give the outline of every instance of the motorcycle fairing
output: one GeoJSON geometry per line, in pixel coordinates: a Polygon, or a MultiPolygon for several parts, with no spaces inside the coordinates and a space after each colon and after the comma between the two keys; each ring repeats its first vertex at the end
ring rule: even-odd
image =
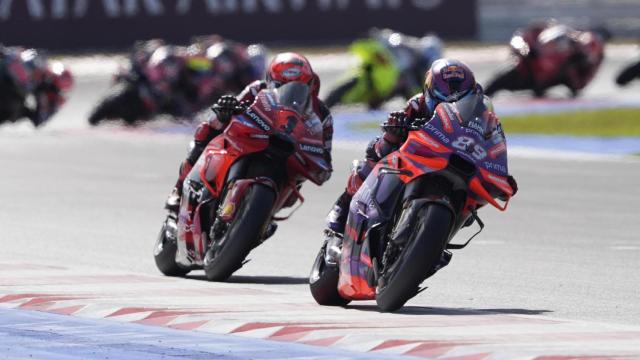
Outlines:
{"type": "MultiPolygon", "coordinates": [[[[488,203],[503,211],[507,208],[497,203],[494,198],[499,195],[510,197],[513,192],[506,179],[507,171],[506,146],[504,136],[499,126],[492,129],[482,125],[488,123],[486,108],[474,105],[473,111],[465,113],[465,104],[457,105],[444,103],[439,105],[432,119],[415,131],[411,131],[401,148],[382,159],[375,167],[354,196],[350,204],[348,220],[345,229],[338,287],[338,291],[344,298],[358,300],[375,298],[375,283],[372,278],[374,272],[370,251],[371,246],[368,231],[376,225],[388,221],[385,214],[391,214],[397,205],[397,201],[386,201],[390,193],[399,192],[408,184],[428,174],[440,172],[446,177],[448,172],[459,173],[466,170],[468,194],[459,222],[466,219],[471,211],[488,203]],[[394,182],[387,180],[388,176],[401,180],[394,182]],[[474,126],[471,122],[479,123],[474,126]]],[[[433,201],[445,201],[447,199],[433,199],[433,201]]]]}
{"type": "MultiPolygon", "coordinates": [[[[293,192],[300,198],[296,191],[292,190],[299,182],[306,178],[318,184],[325,182],[321,174],[330,168],[320,153],[323,149],[322,144],[322,132],[317,132],[317,126],[312,118],[305,120],[301,111],[305,110],[309,104],[303,103],[304,96],[297,92],[300,88],[288,84],[276,90],[264,90],[260,92],[251,106],[242,114],[233,117],[224,132],[209,143],[188,175],[183,188],[183,193],[178,218],[178,253],[176,259],[183,266],[202,265],[209,240],[202,227],[201,211],[208,206],[216,205],[224,191],[230,169],[240,159],[262,152],[270,152],[273,157],[284,156],[288,170],[283,184],[270,184],[277,196],[275,210],[279,210],[293,192]]],[[[236,211],[231,209],[244,194],[251,183],[264,183],[264,179],[258,177],[242,182],[237,182],[228,189],[233,192],[227,203],[229,212],[224,218],[230,222],[236,211]]]]}

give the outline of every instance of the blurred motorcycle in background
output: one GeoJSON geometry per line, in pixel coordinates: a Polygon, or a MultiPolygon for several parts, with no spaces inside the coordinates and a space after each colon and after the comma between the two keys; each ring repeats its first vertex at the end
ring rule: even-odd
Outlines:
{"type": "Polygon", "coordinates": [[[188,47],[168,45],[161,40],[153,40],[137,43],[130,57],[128,66],[121,69],[114,77],[114,85],[109,94],[96,105],[88,119],[91,125],[96,125],[107,119],[123,119],[127,125],[133,125],[140,120],[148,120],[158,115],[168,115],[173,117],[191,120],[196,114],[209,106],[224,94],[237,92],[253,81],[263,77],[266,59],[266,49],[260,45],[247,46],[223,39],[217,35],[198,39],[188,47]]]}
{"type": "Polygon", "coordinates": [[[607,29],[601,28],[585,31],[580,31],[559,23],[554,20],[549,20],[544,22],[535,24],[523,29],[518,29],[513,35],[510,42],[511,62],[506,69],[496,75],[488,83],[485,89],[485,93],[490,96],[501,90],[533,90],[535,97],[542,97],[549,88],[559,85],[564,85],[570,90],[571,96],[576,97],[582,89],[588,85],[597,71],[604,57],[604,44],[611,37],[607,29]]]}
{"type": "Polygon", "coordinates": [[[43,52],[32,48],[14,47],[5,47],[0,44],[0,124],[5,122],[12,123],[27,117],[35,127],[40,127],[54,115],[66,101],[66,96],[73,86],[74,82],[72,74],[61,62],[49,60],[43,52]]]}
{"type": "Polygon", "coordinates": [[[378,108],[385,102],[397,96],[401,96],[407,99],[421,91],[424,75],[434,61],[442,56],[443,46],[441,40],[436,36],[432,34],[419,38],[409,36],[387,29],[371,29],[369,38],[355,41],[350,47],[349,51],[358,59],[358,65],[350,71],[338,85],[329,92],[325,100],[325,104],[330,107],[340,104],[365,104],[371,109],[378,108]]]}
{"type": "Polygon", "coordinates": [[[243,265],[249,252],[270,237],[277,230],[274,221],[286,220],[292,214],[282,217],[276,215],[280,209],[291,207],[299,200],[301,205],[304,200],[298,191],[306,178],[319,186],[330,177],[331,167],[324,155],[322,123],[316,115],[309,117],[312,88],[301,82],[289,82],[276,89],[261,89],[252,105],[245,109],[239,109],[223,133],[211,141],[185,179],[178,213],[170,210],[156,243],[154,257],[159,270],[167,276],[182,276],[194,269],[204,269],[207,279],[215,281],[224,281],[243,265]]]}
{"type": "Polygon", "coordinates": [[[400,148],[379,161],[351,201],[339,263],[328,253],[326,240],[318,254],[310,274],[310,290],[316,302],[322,305],[344,306],[353,300],[375,300],[382,311],[393,311],[399,309],[410,299],[422,291],[420,284],[448,264],[452,256],[450,249],[462,249],[485,227],[476,211],[489,203],[503,212],[515,190],[508,181],[507,150],[504,134],[497,120],[487,108],[480,93],[464,98],[458,102],[439,104],[431,120],[419,121],[410,126],[408,138],[400,148]],[[451,241],[461,228],[472,225],[475,221],[481,229],[463,244],[455,244],[451,241]]]}

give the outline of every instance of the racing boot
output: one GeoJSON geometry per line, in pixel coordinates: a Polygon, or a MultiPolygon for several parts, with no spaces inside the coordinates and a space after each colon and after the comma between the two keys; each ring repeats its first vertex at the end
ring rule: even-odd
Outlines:
{"type": "Polygon", "coordinates": [[[165,203],[165,209],[171,212],[178,212],[182,194],[183,183],[186,177],[192,168],[192,164],[188,160],[184,160],[180,167],[179,172],[179,176],[177,181],[175,185],[167,199],[165,203]]]}
{"type": "Polygon", "coordinates": [[[165,203],[165,209],[171,212],[175,212],[176,213],[178,212],[181,199],[181,191],[179,191],[177,187],[174,187],[168,197],[165,203]]]}
{"type": "Polygon", "coordinates": [[[325,254],[325,262],[330,265],[335,265],[339,262],[341,254],[343,235],[348,214],[348,209],[352,196],[346,190],[338,199],[329,213],[327,217],[327,229],[324,230],[326,247],[325,254]]]}
{"type": "Polygon", "coordinates": [[[334,266],[338,264],[340,260],[342,247],[343,238],[342,234],[340,234],[329,229],[325,229],[325,241],[326,245],[325,250],[325,262],[327,265],[334,266]]]}

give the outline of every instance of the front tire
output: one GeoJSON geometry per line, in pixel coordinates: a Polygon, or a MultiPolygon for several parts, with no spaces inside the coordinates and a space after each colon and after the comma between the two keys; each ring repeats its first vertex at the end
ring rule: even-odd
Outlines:
{"type": "Polygon", "coordinates": [[[176,263],[175,259],[177,251],[176,226],[175,218],[169,216],[164,222],[154,248],[154,259],[157,267],[165,276],[185,276],[190,270],[183,267],[176,263]]]}
{"type": "Polygon", "coordinates": [[[211,281],[225,281],[237,270],[241,267],[244,260],[251,250],[260,243],[265,227],[269,223],[273,206],[276,199],[276,193],[270,188],[260,184],[253,184],[240,204],[235,216],[226,232],[218,242],[213,242],[206,255],[204,268],[207,279],[211,281]]]}
{"type": "Polygon", "coordinates": [[[320,250],[317,256],[311,271],[309,282],[310,290],[313,297],[318,304],[328,306],[345,306],[352,301],[341,297],[338,291],[339,269],[339,265],[328,265],[325,261],[326,242],[320,250]]]}
{"type": "MultiPolygon", "coordinates": [[[[399,254],[389,263],[385,263],[376,290],[376,301],[380,310],[387,312],[395,311],[400,308],[411,298],[417,294],[420,285],[425,279],[434,274],[444,251],[453,219],[451,211],[442,205],[434,203],[428,203],[419,212],[417,216],[417,223],[414,231],[403,248],[399,250],[399,254]]],[[[394,246],[392,243],[386,246],[394,246]]]]}

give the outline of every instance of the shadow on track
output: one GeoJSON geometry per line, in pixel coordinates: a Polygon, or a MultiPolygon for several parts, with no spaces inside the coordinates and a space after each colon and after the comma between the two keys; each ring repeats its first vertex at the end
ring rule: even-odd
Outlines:
{"type": "MultiPolygon", "coordinates": [[[[433,307],[411,306],[406,306],[393,313],[397,314],[414,315],[445,315],[449,316],[472,315],[498,315],[502,314],[509,315],[540,315],[554,312],[551,310],[536,310],[528,309],[506,308],[485,309],[467,308],[441,308],[433,307]]],[[[345,308],[357,310],[376,312],[381,312],[375,305],[349,305],[345,308]]]]}
{"type": "MultiPolygon", "coordinates": [[[[230,283],[258,284],[273,285],[291,285],[308,284],[309,282],[308,277],[299,277],[277,276],[243,276],[233,275],[225,282],[230,283]]],[[[188,275],[184,278],[195,280],[208,281],[204,275],[188,275]]]]}

